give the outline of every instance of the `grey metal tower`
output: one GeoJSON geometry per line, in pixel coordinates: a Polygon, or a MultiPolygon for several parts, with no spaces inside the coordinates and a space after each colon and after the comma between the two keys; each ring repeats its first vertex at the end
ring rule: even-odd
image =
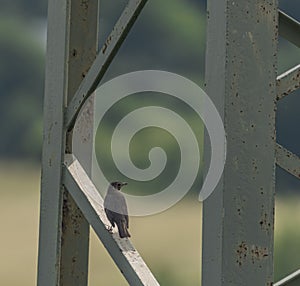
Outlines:
{"type": "Polygon", "coordinates": [[[93,100],[91,96],[104,74],[117,51],[146,2],[142,0],[130,0],[102,49],[98,51],[98,11],[99,1],[67,0],[55,0],[49,1],[48,14],[48,30],[45,97],[44,108],[44,131],[40,225],[38,280],[38,285],[87,285],[88,263],[89,225],[91,225],[120,269],[130,285],[159,285],[136,250],[129,241],[124,242],[116,236],[109,233],[106,229],[107,220],[104,212],[102,199],[89,177],[91,170],[92,134],[93,122],[93,100]],[[77,159],[72,154],[72,137],[76,120],[80,110],[86,100],[90,100],[76,125],[82,142],[81,154],[77,154],[77,159]]]}
{"type": "MultiPolygon", "coordinates": [[[[223,117],[227,136],[227,159],[222,180],[214,193],[204,204],[202,286],[241,285],[273,285],[274,177],[275,162],[299,178],[300,164],[299,158],[277,144],[275,136],[275,114],[277,101],[300,86],[298,66],[277,78],[278,4],[276,0],[250,0],[230,1],[208,0],[208,20],[206,82],[207,93],[211,96],[223,117]]],[[[48,34],[44,115],[44,128],[38,279],[38,285],[87,285],[89,226],[92,226],[130,285],[159,285],[132,244],[108,233],[105,226],[107,222],[104,212],[102,199],[90,179],[93,118],[93,100],[92,95],[147,0],[130,0],[102,49],[98,50],[98,19],[99,1],[75,0],[51,0],[48,9],[48,34]],[[75,123],[84,147],[76,159],[72,153],[72,139],[75,123]],[[86,100],[90,101],[78,120],[78,115],[86,100]]],[[[279,24],[279,33],[298,46],[300,45],[300,24],[280,11],[279,24]]],[[[297,273],[290,279],[294,284],[284,281],[275,285],[294,285],[300,281],[297,273]]]]}
{"type": "MultiPolygon", "coordinates": [[[[204,202],[203,215],[203,236],[202,285],[273,285],[273,263],[275,172],[275,163],[297,177],[300,173],[300,159],[276,143],[275,115],[276,116],[276,101],[299,87],[299,66],[277,77],[277,49],[278,33],[299,47],[300,24],[279,10],[277,1],[272,0],[262,1],[225,1],[209,0],[208,5],[208,21],[206,75],[207,92],[213,99],[223,117],[227,138],[227,158],[222,180],[213,194],[204,202]]],[[[295,285],[300,283],[299,272],[277,285],[295,285]]]]}

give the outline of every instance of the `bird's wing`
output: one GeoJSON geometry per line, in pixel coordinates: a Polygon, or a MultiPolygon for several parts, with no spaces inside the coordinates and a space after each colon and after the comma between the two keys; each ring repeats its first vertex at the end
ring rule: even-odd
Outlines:
{"type": "Polygon", "coordinates": [[[114,219],[114,213],[109,210],[109,209],[106,208],[104,209],[107,217],[109,221],[112,225],[113,227],[115,226],[114,219]]]}
{"type": "Polygon", "coordinates": [[[126,223],[126,227],[129,228],[129,218],[127,214],[125,215],[124,215],[126,223]]]}
{"type": "Polygon", "coordinates": [[[121,192],[117,192],[115,198],[115,200],[118,206],[117,212],[122,213],[120,214],[128,215],[127,206],[127,204],[124,196],[121,192]]]}
{"type": "Polygon", "coordinates": [[[128,214],[126,201],[124,196],[121,192],[117,191],[113,191],[115,192],[108,192],[104,200],[104,208],[105,208],[114,212],[126,215],[128,214]]]}

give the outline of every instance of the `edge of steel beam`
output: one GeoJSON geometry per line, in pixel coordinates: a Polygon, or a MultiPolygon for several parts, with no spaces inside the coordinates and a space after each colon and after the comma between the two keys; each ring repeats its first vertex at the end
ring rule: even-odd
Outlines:
{"type": "Polygon", "coordinates": [[[101,80],[124,40],[131,29],[135,21],[139,15],[147,1],[148,0],[130,0],[113,29],[91,67],[82,81],[66,111],[65,122],[65,126],[68,130],[72,129],[77,116],[82,106],[87,99],[96,88],[101,80]]]}
{"type": "Polygon", "coordinates": [[[299,286],[300,284],[300,269],[298,269],[298,270],[291,274],[279,281],[274,284],[274,286],[299,286]]]}
{"type": "Polygon", "coordinates": [[[159,284],[141,257],[128,238],[123,239],[119,238],[117,231],[112,234],[107,230],[106,226],[109,226],[110,224],[106,217],[103,205],[103,200],[96,188],[76,158],[72,155],[66,155],[63,171],[63,183],[75,201],[101,241],[130,285],[140,286],[138,285],[158,286],[159,284]]]}
{"type": "Polygon", "coordinates": [[[226,163],[223,175],[218,186],[208,199],[203,202],[203,225],[202,286],[255,285],[273,285],[273,277],[274,200],[275,192],[274,176],[275,166],[275,138],[276,82],[278,27],[278,4],[276,0],[249,1],[248,0],[230,1],[208,0],[208,21],[206,57],[206,92],[214,102],[224,121],[227,143],[226,163]]]}
{"type": "Polygon", "coordinates": [[[69,21],[69,0],[53,0],[48,2],[47,52],[46,57],[45,92],[44,100],[43,129],[42,165],[41,184],[40,212],[39,233],[39,242],[38,265],[37,284],[40,286],[48,286],[59,285],[60,273],[61,245],[62,200],[61,175],[64,148],[63,121],[64,106],[66,99],[66,93],[67,75],[66,70],[67,44],[69,21]]]}
{"type": "Polygon", "coordinates": [[[276,144],[276,161],[277,165],[289,173],[293,175],[297,178],[300,179],[300,158],[296,155],[279,144],[276,144]]]}
{"type": "Polygon", "coordinates": [[[284,11],[279,10],[279,35],[283,37],[298,47],[300,47],[300,23],[295,19],[283,12],[284,11]]]}
{"type": "Polygon", "coordinates": [[[300,64],[278,76],[276,81],[277,87],[277,100],[281,99],[292,92],[296,90],[300,87],[300,64]]]}
{"type": "MultiPolygon", "coordinates": [[[[81,81],[86,71],[91,65],[98,51],[99,5],[99,1],[97,0],[87,2],[83,5],[82,0],[72,0],[70,3],[70,25],[68,35],[67,56],[66,60],[67,64],[67,103],[71,100],[81,81]]],[[[88,281],[89,245],[89,240],[90,226],[82,213],[68,192],[64,189],[63,194],[62,213],[63,211],[61,240],[60,285],[87,285],[88,281]]],[[[66,137],[66,144],[69,148],[74,150],[72,145],[79,146],[76,150],[76,156],[88,174],[91,176],[93,140],[93,117],[94,111],[93,98],[91,97],[78,117],[73,131],[76,133],[74,142],[70,142],[71,138],[66,137]]]]}

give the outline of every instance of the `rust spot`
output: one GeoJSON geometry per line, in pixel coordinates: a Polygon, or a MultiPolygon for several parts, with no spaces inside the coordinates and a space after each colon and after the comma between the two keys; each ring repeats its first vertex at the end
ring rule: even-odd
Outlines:
{"type": "Polygon", "coordinates": [[[260,225],[262,230],[266,230],[264,231],[269,232],[271,228],[272,227],[273,227],[272,221],[270,216],[264,211],[264,207],[262,204],[262,211],[261,218],[259,222],[260,225]]]}
{"type": "Polygon", "coordinates": [[[107,39],[102,48],[102,53],[104,54],[110,44],[111,40],[112,40],[112,36],[110,35],[107,39]]]}
{"type": "Polygon", "coordinates": [[[242,241],[238,246],[237,250],[236,251],[237,255],[237,259],[236,261],[239,266],[241,266],[243,262],[246,258],[248,253],[248,247],[246,243],[247,242],[242,241]]]}
{"type": "Polygon", "coordinates": [[[103,54],[104,54],[107,48],[107,44],[105,43],[102,48],[102,50],[101,50],[103,54]]]}
{"type": "Polygon", "coordinates": [[[89,5],[89,0],[82,0],[80,5],[83,7],[85,7],[83,8],[87,10],[89,5]]]}
{"type": "Polygon", "coordinates": [[[48,131],[47,136],[48,134],[47,139],[47,143],[50,144],[51,142],[51,134],[53,127],[53,123],[51,123],[51,124],[48,131]]]}
{"type": "Polygon", "coordinates": [[[76,49],[73,49],[72,54],[73,57],[76,57],[78,53],[76,49]]]}
{"type": "Polygon", "coordinates": [[[64,192],[63,197],[63,205],[62,210],[63,210],[62,231],[64,233],[68,233],[72,232],[72,234],[77,235],[81,234],[80,233],[81,222],[83,218],[81,211],[79,210],[73,201],[72,197],[66,192],[64,192]]]}
{"type": "Polygon", "coordinates": [[[263,187],[260,188],[261,193],[260,191],[261,195],[265,194],[264,193],[263,190],[263,187]]]}
{"type": "Polygon", "coordinates": [[[255,245],[252,245],[250,250],[245,241],[242,241],[238,246],[236,251],[237,255],[237,257],[236,261],[239,266],[241,266],[248,256],[250,255],[251,260],[253,264],[258,261],[260,261],[264,259],[269,256],[269,252],[267,247],[263,247],[255,245]]]}
{"type": "Polygon", "coordinates": [[[262,247],[253,245],[251,248],[251,259],[253,264],[257,261],[259,261],[269,256],[268,249],[266,247],[262,247]]]}

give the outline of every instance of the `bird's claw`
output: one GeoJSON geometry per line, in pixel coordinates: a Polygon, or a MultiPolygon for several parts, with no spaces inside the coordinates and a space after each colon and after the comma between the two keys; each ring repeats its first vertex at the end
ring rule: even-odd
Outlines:
{"type": "Polygon", "coordinates": [[[108,232],[112,233],[113,231],[113,226],[112,225],[110,226],[106,225],[108,232]]]}

